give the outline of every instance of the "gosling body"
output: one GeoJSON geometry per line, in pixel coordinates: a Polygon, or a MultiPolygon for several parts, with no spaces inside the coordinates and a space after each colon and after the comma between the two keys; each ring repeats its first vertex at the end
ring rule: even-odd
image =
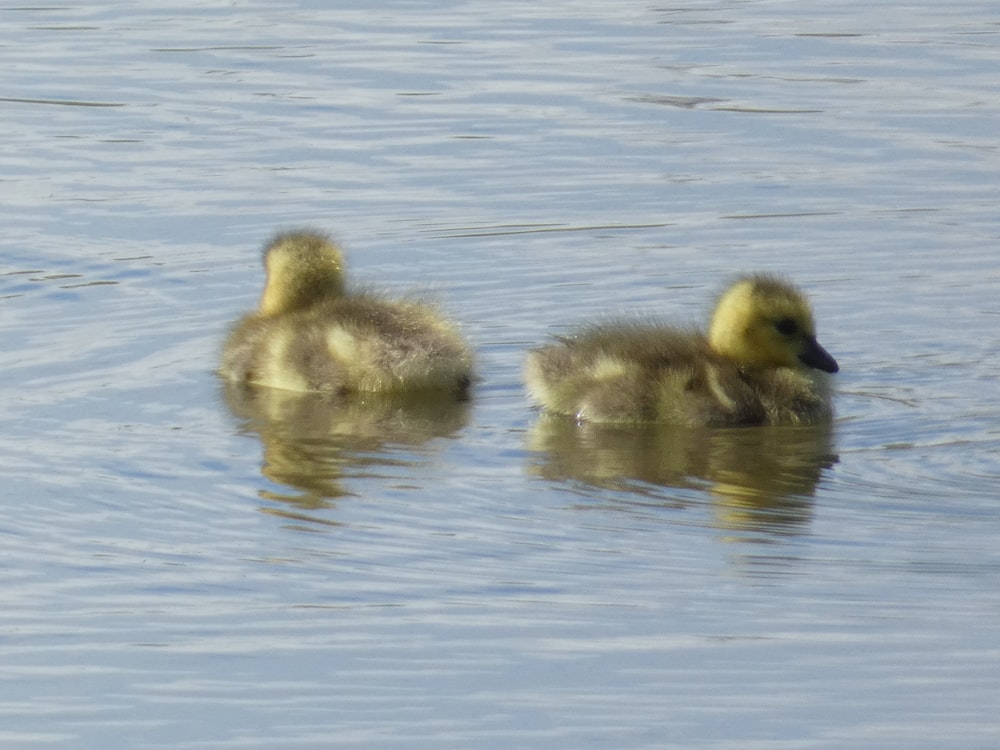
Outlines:
{"type": "Polygon", "coordinates": [[[689,426],[717,426],[811,424],[831,419],[830,392],[825,374],[839,371],[837,361],[817,342],[812,311],[804,295],[790,284],[771,276],[755,275],[738,279],[719,299],[706,335],[692,329],[637,322],[620,322],[589,326],[528,353],[524,375],[530,396],[546,410],[597,423],[666,423],[689,426]]]}
{"type": "Polygon", "coordinates": [[[265,248],[264,259],[267,277],[258,310],[241,318],[233,327],[224,346],[220,374],[229,380],[295,391],[344,395],[352,393],[401,393],[431,391],[464,395],[472,378],[472,352],[455,325],[431,306],[415,300],[392,300],[375,293],[346,291],[341,250],[323,235],[311,231],[280,234],[265,248]]]}

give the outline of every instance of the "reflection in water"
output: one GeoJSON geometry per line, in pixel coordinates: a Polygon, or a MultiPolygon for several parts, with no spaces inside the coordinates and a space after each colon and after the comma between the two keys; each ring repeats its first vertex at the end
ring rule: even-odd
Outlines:
{"type": "Polygon", "coordinates": [[[557,480],[575,480],[602,487],[626,488],[633,492],[648,492],[649,485],[708,490],[713,498],[713,524],[724,531],[762,531],[772,534],[795,534],[811,517],[812,504],[809,500],[824,469],[836,462],[830,425],[717,429],[691,429],[663,425],[620,427],[582,423],[556,415],[542,415],[530,434],[528,447],[543,454],[532,470],[545,478],[557,480]]]}
{"type": "Polygon", "coordinates": [[[387,467],[405,465],[408,461],[386,449],[393,446],[418,446],[434,438],[451,435],[465,425],[468,417],[468,402],[445,394],[399,396],[373,395],[334,398],[314,393],[301,393],[237,383],[224,382],[224,399],[234,415],[246,421],[246,428],[260,435],[264,448],[263,475],[271,480],[297,491],[286,493],[261,490],[260,497],[288,504],[283,509],[266,511],[315,523],[321,521],[307,512],[333,506],[330,500],[352,494],[343,485],[344,476],[374,476],[387,467]]]}

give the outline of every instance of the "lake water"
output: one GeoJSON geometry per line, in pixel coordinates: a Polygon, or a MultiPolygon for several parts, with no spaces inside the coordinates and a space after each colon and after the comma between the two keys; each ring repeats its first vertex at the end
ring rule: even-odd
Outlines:
{"type": "Polygon", "coordinates": [[[3,121],[0,354],[4,377],[0,535],[0,745],[15,748],[683,748],[751,750],[995,748],[1000,732],[1000,216],[1000,17],[994,3],[644,2],[201,2],[197,0],[0,7],[0,117],[3,121]],[[538,418],[519,385],[522,351],[580,321],[624,313],[700,322],[725,281],[747,269],[786,273],[812,296],[823,345],[839,360],[837,420],[830,430],[601,430],[538,418]],[[452,408],[338,409],[280,394],[253,404],[224,388],[213,372],[227,324],[255,304],[262,280],[259,249],[272,232],[301,225],[329,230],[347,247],[350,274],[360,284],[433,294],[475,342],[481,378],[469,403],[452,408]]]}

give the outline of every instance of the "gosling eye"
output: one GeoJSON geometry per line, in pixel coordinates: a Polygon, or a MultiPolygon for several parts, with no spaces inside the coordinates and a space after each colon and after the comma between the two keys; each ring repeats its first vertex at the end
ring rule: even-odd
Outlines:
{"type": "Polygon", "coordinates": [[[775,329],[781,334],[787,336],[794,335],[798,330],[798,326],[796,322],[793,318],[784,318],[775,322],[775,329]]]}

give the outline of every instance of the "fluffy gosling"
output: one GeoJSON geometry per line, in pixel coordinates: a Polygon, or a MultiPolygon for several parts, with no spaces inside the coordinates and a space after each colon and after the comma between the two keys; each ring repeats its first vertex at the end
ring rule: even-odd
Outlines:
{"type": "Polygon", "coordinates": [[[472,378],[472,352],[455,325],[432,307],[414,300],[393,300],[368,292],[352,292],[345,290],[343,254],[324,234],[306,231],[279,234],[264,249],[266,280],[258,310],[245,316],[234,325],[224,345],[220,374],[228,380],[294,391],[335,394],[368,393],[402,394],[429,391],[465,395],[472,378]]]}
{"type": "Polygon", "coordinates": [[[839,368],[834,358],[817,342],[812,311],[804,295],[789,283],[769,275],[752,275],[739,279],[721,295],[711,319],[708,334],[666,326],[624,322],[592,326],[528,353],[524,376],[531,397],[546,410],[597,423],[666,423],[688,426],[788,425],[817,423],[831,419],[830,393],[824,373],[836,373],[839,368]]]}

